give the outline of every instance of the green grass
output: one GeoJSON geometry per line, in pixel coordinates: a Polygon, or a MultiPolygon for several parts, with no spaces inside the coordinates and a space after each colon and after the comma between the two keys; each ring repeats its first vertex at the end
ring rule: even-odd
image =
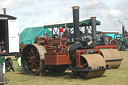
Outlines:
{"type": "Polygon", "coordinates": [[[114,69],[106,70],[105,74],[101,77],[88,79],[76,79],[73,75],[71,71],[66,71],[65,73],[59,74],[55,74],[47,72],[45,77],[35,76],[33,76],[25,75],[23,71],[21,71],[17,64],[17,62],[14,57],[13,58],[12,56],[15,70],[15,72],[9,71],[11,72],[6,72],[5,77],[7,77],[10,81],[8,85],[128,85],[128,51],[124,51],[126,52],[121,52],[121,54],[124,60],[123,60],[121,65],[118,69],[114,69]]]}

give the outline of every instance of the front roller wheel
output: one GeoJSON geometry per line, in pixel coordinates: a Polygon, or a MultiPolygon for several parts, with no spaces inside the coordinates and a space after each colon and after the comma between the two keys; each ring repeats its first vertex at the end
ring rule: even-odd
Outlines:
{"type": "MultiPolygon", "coordinates": [[[[89,54],[87,55],[81,55],[81,62],[80,63],[83,67],[84,68],[92,67],[90,68],[95,69],[99,69],[99,67],[104,67],[105,69],[106,65],[105,60],[102,58],[103,57],[98,54],[89,54]]],[[[94,71],[72,71],[75,76],[79,78],[88,78],[99,77],[103,75],[105,71],[106,70],[96,70],[94,71]]],[[[76,60],[74,59],[72,63],[72,67],[76,67],[76,60]]]]}
{"type": "Polygon", "coordinates": [[[21,59],[22,67],[24,71],[27,75],[40,75],[38,74],[42,75],[44,74],[40,74],[43,72],[44,73],[46,69],[46,67],[44,63],[44,53],[46,53],[46,51],[44,47],[40,45],[34,44],[28,44],[30,45],[26,45],[23,50],[21,59]]]}
{"type": "Polygon", "coordinates": [[[123,58],[121,56],[120,52],[116,49],[102,49],[100,50],[101,52],[102,57],[105,59],[107,65],[109,65],[112,69],[117,68],[119,68],[121,64],[123,58]]]}

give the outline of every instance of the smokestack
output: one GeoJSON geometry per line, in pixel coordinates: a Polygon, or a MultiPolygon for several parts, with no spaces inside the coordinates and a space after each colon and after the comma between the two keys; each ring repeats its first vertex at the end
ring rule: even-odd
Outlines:
{"type": "Polygon", "coordinates": [[[124,36],[125,33],[125,27],[126,26],[122,25],[122,37],[123,41],[124,39],[125,34],[124,36]]]}
{"type": "Polygon", "coordinates": [[[80,42],[79,37],[80,37],[79,24],[79,8],[81,7],[77,6],[74,6],[72,7],[73,11],[73,17],[74,31],[74,40],[76,44],[79,44],[80,42]]]}
{"type": "Polygon", "coordinates": [[[91,21],[92,31],[92,41],[95,45],[97,39],[96,36],[96,17],[91,17],[91,21]]]}
{"type": "Polygon", "coordinates": [[[126,34],[125,33],[125,26],[123,24],[122,29],[122,35],[126,34]]]}
{"type": "Polygon", "coordinates": [[[3,8],[3,14],[7,15],[6,14],[6,8],[3,8]]]}

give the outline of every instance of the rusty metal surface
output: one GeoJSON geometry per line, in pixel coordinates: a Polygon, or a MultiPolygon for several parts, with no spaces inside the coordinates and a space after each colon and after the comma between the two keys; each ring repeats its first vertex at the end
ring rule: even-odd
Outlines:
{"type": "MultiPolygon", "coordinates": [[[[89,55],[84,54],[80,56],[84,57],[88,64],[88,67],[91,67],[93,69],[97,69],[101,66],[106,67],[106,65],[105,61],[101,55],[97,54],[87,54],[89,55]]],[[[96,71],[88,72],[86,76],[86,78],[98,77],[103,75],[105,71],[106,70],[100,70],[98,71],[99,70],[96,71]]]]}
{"type": "Polygon", "coordinates": [[[106,70],[102,70],[98,71],[88,72],[88,73],[86,77],[87,78],[99,77],[103,75],[105,71],[106,70]]]}
{"type": "Polygon", "coordinates": [[[118,68],[120,66],[122,59],[120,52],[116,49],[101,49],[101,54],[104,58],[106,62],[110,67],[114,68],[118,68]]]}
{"type": "Polygon", "coordinates": [[[114,70],[114,68],[118,68],[121,64],[121,61],[112,61],[114,62],[110,61],[112,62],[106,62],[106,64],[113,68],[114,70]]]}
{"type": "Polygon", "coordinates": [[[40,77],[41,75],[45,75],[44,71],[45,72],[46,71],[46,67],[44,63],[44,54],[48,52],[46,50],[42,45],[34,44],[33,44],[37,49],[39,53],[40,57],[40,62],[39,73],[40,77]]]}
{"type": "Polygon", "coordinates": [[[23,48],[28,44],[21,44],[21,50],[23,50],[23,48]]]}
{"type": "Polygon", "coordinates": [[[41,75],[45,74],[46,68],[45,64],[44,63],[44,53],[46,53],[46,52],[45,48],[41,45],[35,44],[29,44],[25,46],[22,53],[21,61],[24,72],[29,75],[41,75]]]}
{"type": "Polygon", "coordinates": [[[72,63],[70,61],[69,58],[66,53],[46,53],[45,56],[45,65],[67,65],[72,63]]]}

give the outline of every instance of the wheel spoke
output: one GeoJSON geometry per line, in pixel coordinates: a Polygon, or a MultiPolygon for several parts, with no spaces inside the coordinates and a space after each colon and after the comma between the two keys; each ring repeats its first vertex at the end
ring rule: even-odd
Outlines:
{"type": "Polygon", "coordinates": [[[33,64],[31,63],[32,64],[28,67],[32,69],[31,70],[33,69],[33,64]]]}
{"type": "Polygon", "coordinates": [[[34,64],[36,70],[37,69],[38,71],[38,67],[37,64],[34,64]]]}
{"type": "Polygon", "coordinates": [[[37,63],[41,61],[37,60],[36,60],[37,63]]]}
{"type": "Polygon", "coordinates": [[[29,55],[30,57],[33,56],[32,53],[33,55],[32,51],[32,47],[30,51],[29,50],[29,55]]]}
{"type": "Polygon", "coordinates": [[[26,57],[29,59],[32,57],[30,56],[26,57]]]}
{"type": "Polygon", "coordinates": [[[32,63],[30,59],[28,62],[29,63],[27,64],[32,63]]]}
{"type": "Polygon", "coordinates": [[[34,56],[34,54],[33,47],[32,47],[29,52],[29,56],[32,57],[30,56],[34,56]]]}
{"type": "Polygon", "coordinates": [[[40,58],[38,56],[40,55],[36,52],[34,56],[37,58],[40,58]]]}
{"type": "Polygon", "coordinates": [[[86,63],[82,65],[84,66],[82,67],[87,67],[88,65],[88,63],[86,63]]]}

